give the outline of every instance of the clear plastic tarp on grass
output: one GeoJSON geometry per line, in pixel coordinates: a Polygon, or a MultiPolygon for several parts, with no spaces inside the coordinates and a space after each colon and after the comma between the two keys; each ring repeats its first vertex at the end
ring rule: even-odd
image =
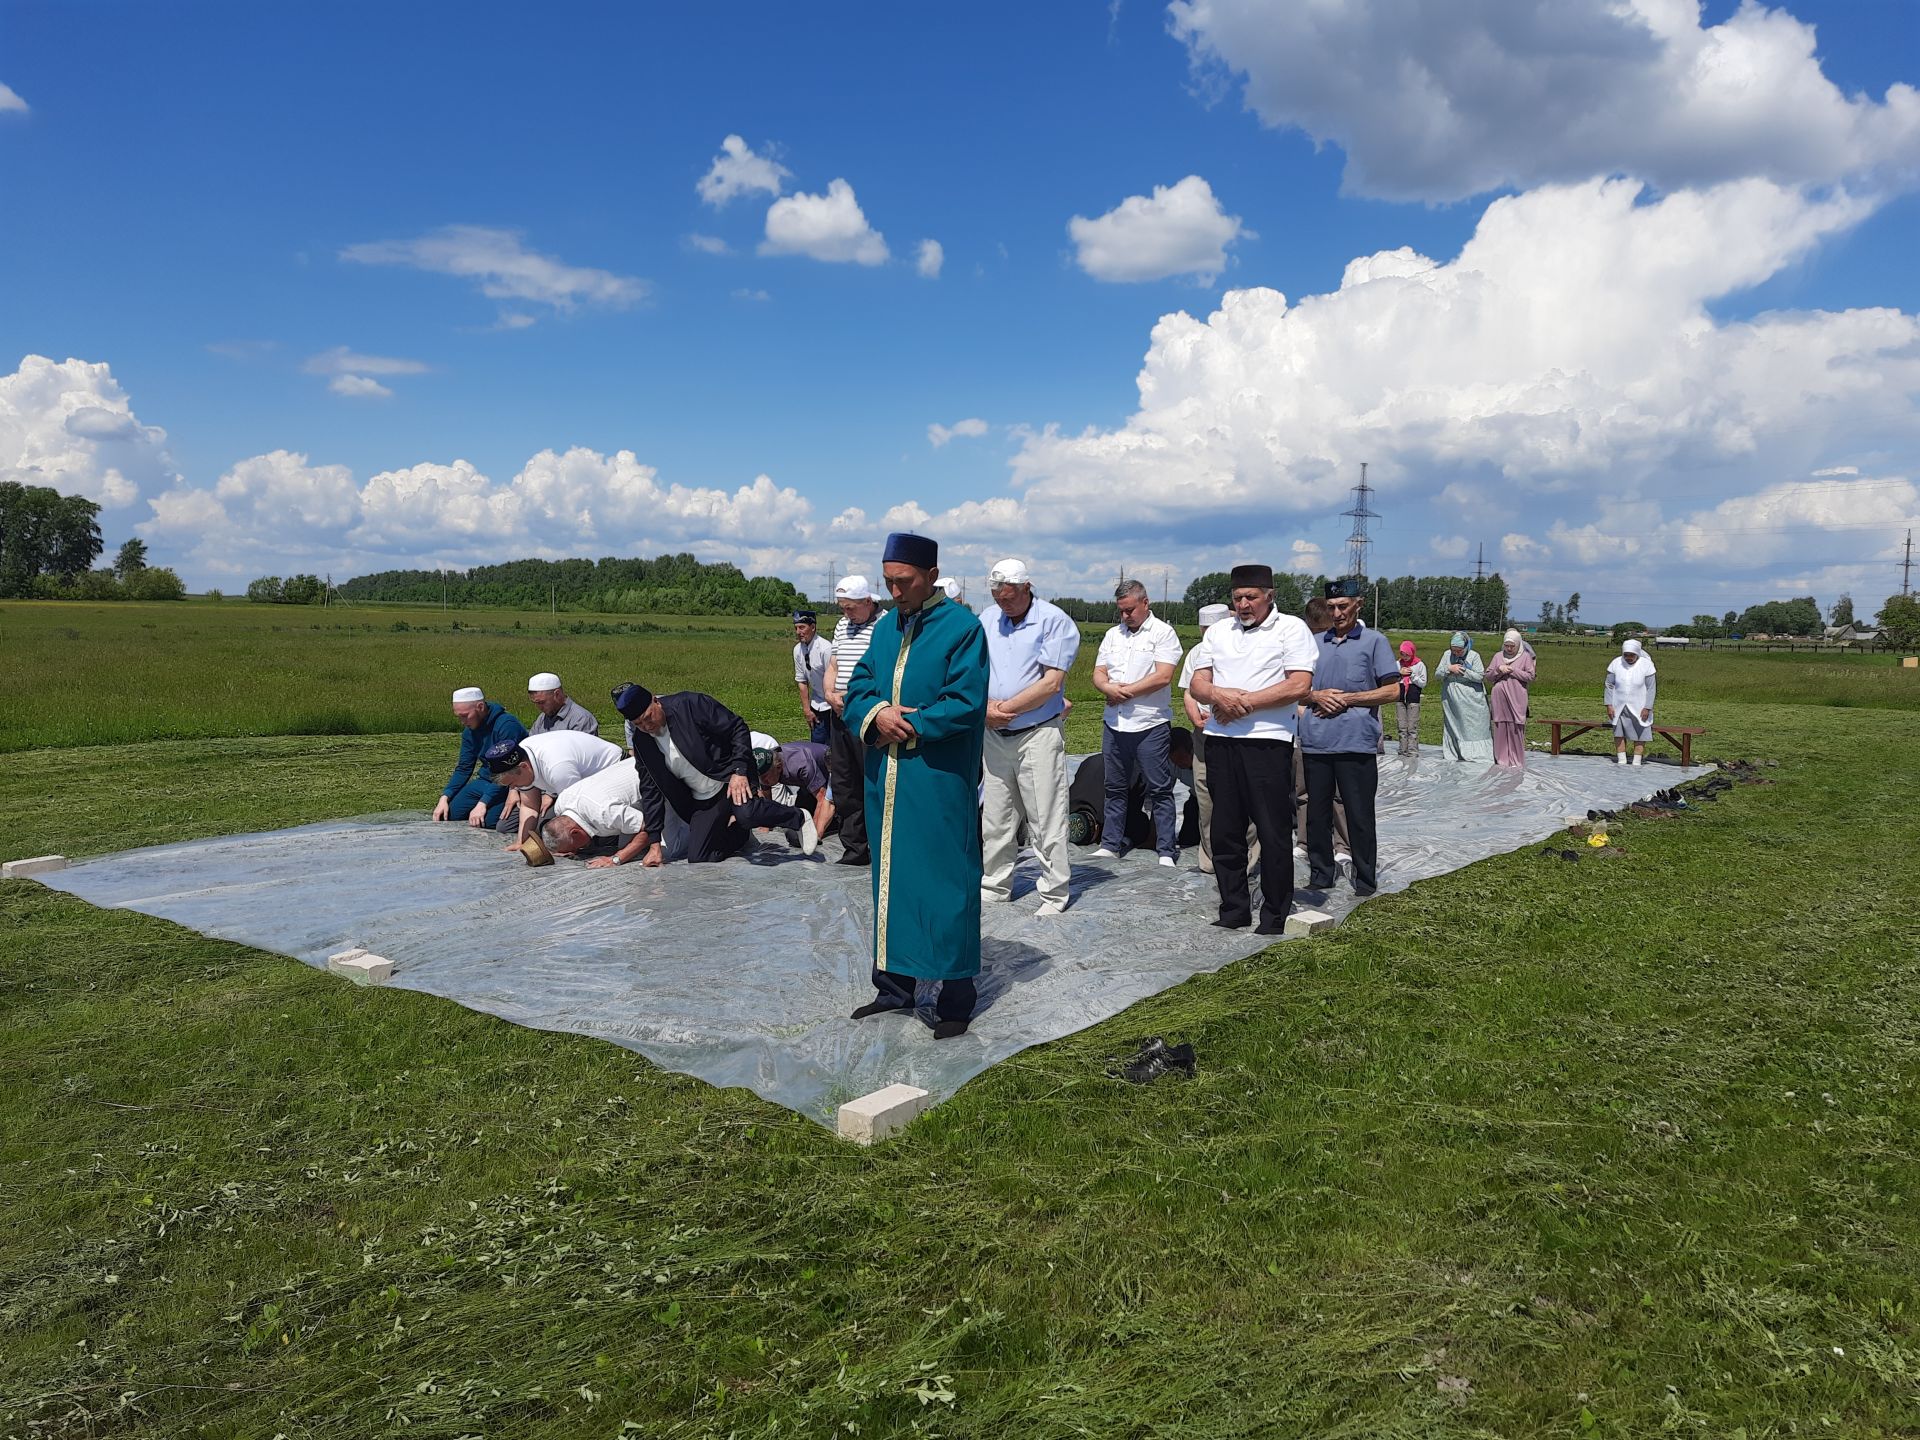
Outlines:
{"type": "MultiPolygon", "coordinates": [[[[1012,904],[985,906],[981,1007],[968,1035],[936,1042],[922,1016],[849,1020],[847,1012],[870,997],[870,872],[834,864],[836,841],[805,858],[776,839],[747,858],[716,865],[591,869],[573,861],[528,869],[496,833],[404,813],[136,850],[90,860],[42,877],[45,883],[101,906],[127,908],[323,967],[329,954],[360,945],[393,961],[393,986],[430,993],[525,1026],[600,1037],[718,1086],[740,1086],[828,1125],[839,1102],[900,1081],[945,1097],[997,1061],[1096,1023],[1195,974],[1214,971],[1267,947],[1268,938],[1211,927],[1217,892],[1192,851],[1170,872],[1145,851],[1108,861],[1074,848],[1073,907],[1061,917],[1036,917],[1031,859],[1022,859],[1012,904]]],[[[1674,766],[1622,767],[1591,757],[1530,756],[1524,772],[1448,762],[1430,748],[1413,761],[1382,759],[1378,802],[1382,891],[1393,891],[1554,834],[1569,814],[1622,807],[1682,778],[1674,766]]],[[[1305,890],[1301,863],[1297,901],[1342,916],[1356,903],[1344,880],[1326,895],[1305,890]]]]}

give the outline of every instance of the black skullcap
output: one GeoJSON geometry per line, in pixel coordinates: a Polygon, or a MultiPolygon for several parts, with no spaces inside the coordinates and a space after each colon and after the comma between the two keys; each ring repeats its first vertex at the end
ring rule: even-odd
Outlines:
{"type": "Polygon", "coordinates": [[[628,682],[615,687],[611,693],[611,697],[617,711],[627,720],[637,720],[653,703],[654,695],[643,686],[633,682],[628,682]]]}
{"type": "Polygon", "coordinates": [[[1243,588],[1273,589],[1274,583],[1274,573],[1271,566],[1251,563],[1234,566],[1230,573],[1230,588],[1235,590],[1243,588]]]}
{"type": "Polygon", "coordinates": [[[792,614],[793,623],[812,623],[817,624],[817,613],[812,610],[795,610],[792,614]]]}
{"type": "Polygon", "coordinates": [[[499,742],[488,748],[483,758],[490,775],[496,775],[515,768],[527,761],[527,757],[521,746],[514,742],[499,742]]]}
{"type": "Polygon", "coordinates": [[[1345,577],[1326,581],[1323,590],[1323,598],[1330,600],[1338,598],[1353,598],[1359,596],[1361,589],[1360,581],[1355,577],[1345,577]]]}
{"type": "Polygon", "coordinates": [[[938,545],[934,540],[908,532],[894,532],[887,537],[883,554],[883,563],[903,563],[923,570],[935,568],[938,562],[938,545]]]}

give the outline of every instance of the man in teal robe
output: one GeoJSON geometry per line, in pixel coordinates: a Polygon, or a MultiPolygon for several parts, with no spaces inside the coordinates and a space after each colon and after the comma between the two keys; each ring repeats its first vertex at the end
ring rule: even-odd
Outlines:
{"type": "Polygon", "coordinates": [[[938,588],[937,545],[925,537],[895,533],[887,540],[882,573],[896,608],[877,623],[871,643],[847,687],[844,722],[865,741],[865,802],[872,859],[875,1000],[853,1011],[853,1018],[914,1011],[917,980],[941,981],[933,1035],[945,1039],[965,1033],[977,998],[974,978],[980,969],[980,887],[982,871],[978,810],[989,671],[986,637],[975,616],[938,588]]]}

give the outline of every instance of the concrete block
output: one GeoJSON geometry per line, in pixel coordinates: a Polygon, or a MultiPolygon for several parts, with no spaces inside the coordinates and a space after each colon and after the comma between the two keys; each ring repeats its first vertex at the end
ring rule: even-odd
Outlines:
{"type": "Polygon", "coordinates": [[[1920,657],[1903,657],[1901,663],[1903,668],[1913,669],[1920,668],[1920,657]]]}
{"type": "Polygon", "coordinates": [[[837,1130],[840,1137],[869,1146],[902,1128],[930,1105],[929,1091],[905,1084],[894,1084],[842,1105],[837,1112],[837,1130]]]}
{"type": "Polygon", "coordinates": [[[369,953],[362,947],[354,947],[328,956],[328,966],[356,959],[369,953]]]}
{"type": "Polygon", "coordinates": [[[345,952],[329,958],[328,967],[331,972],[364,984],[380,984],[390,979],[393,971],[392,962],[382,957],[361,950],[345,952]]]}
{"type": "Polygon", "coordinates": [[[4,862],[0,867],[0,878],[21,879],[64,869],[67,864],[65,856],[50,855],[4,862]]]}
{"type": "Polygon", "coordinates": [[[1302,910],[1290,914],[1285,921],[1284,934],[1290,937],[1305,937],[1334,927],[1338,922],[1331,915],[1315,910],[1302,910]]]}

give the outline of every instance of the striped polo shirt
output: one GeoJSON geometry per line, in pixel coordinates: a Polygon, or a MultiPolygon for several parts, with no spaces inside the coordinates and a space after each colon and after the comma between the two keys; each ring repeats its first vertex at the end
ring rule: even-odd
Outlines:
{"type": "Polygon", "coordinates": [[[843,615],[835,625],[832,646],[835,662],[836,693],[844,694],[856,667],[869,648],[875,626],[885,614],[885,610],[877,610],[873,620],[857,626],[843,615]]]}

